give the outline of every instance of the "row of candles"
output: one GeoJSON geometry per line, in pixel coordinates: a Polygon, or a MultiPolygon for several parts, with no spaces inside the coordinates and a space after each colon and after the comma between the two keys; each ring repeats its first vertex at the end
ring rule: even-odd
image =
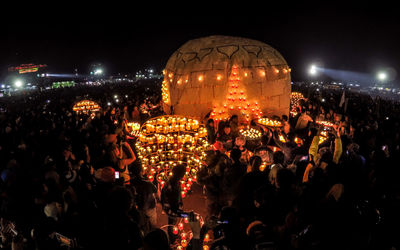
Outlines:
{"type": "Polygon", "coordinates": [[[77,102],[72,108],[74,112],[80,113],[84,113],[95,112],[100,110],[100,107],[96,102],[88,100],[84,100],[77,102]]]}
{"type": "Polygon", "coordinates": [[[272,127],[282,127],[283,125],[281,121],[269,119],[270,118],[260,118],[259,120],[258,118],[258,123],[265,126],[272,127]]]}

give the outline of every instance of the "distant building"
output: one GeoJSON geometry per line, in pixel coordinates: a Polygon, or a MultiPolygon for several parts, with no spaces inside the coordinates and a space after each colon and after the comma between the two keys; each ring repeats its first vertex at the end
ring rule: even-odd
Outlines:
{"type": "Polygon", "coordinates": [[[136,80],[145,79],[162,79],[163,76],[161,74],[157,74],[153,69],[149,68],[150,69],[145,69],[144,71],[140,70],[136,72],[135,76],[136,80]]]}

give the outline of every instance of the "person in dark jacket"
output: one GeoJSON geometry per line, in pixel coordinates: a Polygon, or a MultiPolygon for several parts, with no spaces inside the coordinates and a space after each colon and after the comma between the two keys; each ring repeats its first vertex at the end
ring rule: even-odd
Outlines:
{"type": "Polygon", "coordinates": [[[216,140],[216,134],[214,121],[213,119],[209,119],[207,122],[206,128],[207,130],[207,137],[208,141],[210,144],[214,144],[216,140]]]}
{"type": "MultiPolygon", "coordinates": [[[[168,225],[174,225],[177,221],[177,217],[183,206],[182,198],[181,193],[181,185],[180,181],[184,176],[186,172],[186,167],[184,164],[175,166],[172,170],[172,174],[165,184],[161,192],[161,203],[164,211],[168,216],[168,225]]],[[[169,238],[171,243],[175,241],[175,237],[176,237],[173,233],[173,228],[168,226],[168,232],[169,238]]]]}
{"type": "Polygon", "coordinates": [[[157,188],[154,184],[147,180],[143,177],[143,169],[141,164],[135,164],[132,169],[133,175],[134,177],[131,184],[136,189],[136,195],[135,200],[138,207],[139,212],[147,217],[151,228],[155,228],[157,224],[157,215],[156,202],[157,188]]]}

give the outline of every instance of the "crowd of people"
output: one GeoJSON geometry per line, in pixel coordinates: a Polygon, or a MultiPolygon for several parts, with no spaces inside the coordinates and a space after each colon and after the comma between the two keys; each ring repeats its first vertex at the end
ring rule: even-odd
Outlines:
{"type": "MultiPolygon", "coordinates": [[[[204,117],[209,141],[213,146],[207,153],[207,160],[197,173],[197,184],[203,187],[207,202],[207,214],[202,215],[204,222],[193,213],[189,213],[192,236],[187,249],[203,249],[203,241],[207,231],[213,234],[210,249],[391,249],[399,247],[400,230],[396,227],[399,222],[400,192],[398,160],[400,147],[400,103],[346,91],[347,105],[339,107],[342,91],[334,90],[309,91],[307,87],[293,86],[293,91],[300,91],[308,98],[301,101],[296,109],[296,115],[277,117],[282,123],[282,128],[268,128],[253,121],[248,125],[263,135],[258,139],[246,138],[238,131],[243,125],[235,114],[229,120],[217,122],[204,117]],[[316,124],[320,120],[332,122],[333,126],[327,127],[316,124]]],[[[178,217],[187,212],[182,210],[184,202],[181,197],[180,181],[186,170],[181,164],[172,170],[173,174],[162,189],[156,178],[151,182],[144,176],[140,161],[135,155],[134,140],[127,137],[123,124],[127,121],[143,122],[149,118],[163,114],[159,85],[147,82],[98,86],[85,86],[47,91],[3,100],[1,106],[0,125],[0,233],[2,248],[27,249],[171,249],[177,237],[170,227],[165,231],[157,227],[157,203],[161,203],[163,210],[168,216],[168,224],[173,225],[178,217]],[[96,100],[104,108],[93,117],[74,114],[71,108],[74,102],[84,98],[96,100]]]]}

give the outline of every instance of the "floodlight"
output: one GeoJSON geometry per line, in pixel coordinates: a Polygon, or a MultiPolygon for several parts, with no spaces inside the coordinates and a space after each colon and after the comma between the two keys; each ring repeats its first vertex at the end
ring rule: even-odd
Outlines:
{"type": "Polygon", "coordinates": [[[14,84],[16,88],[19,88],[23,86],[23,84],[22,80],[16,80],[14,84]]]}
{"type": "Polygon", "coordinates": [[[379,72],[377,76],[378,79],[382,81],[386,80],[387,78],[387,74],[384,72],[379,72]]]}
{"type": "Polygon", "coordinates": [[[312,75],[316,75],[317,73],[317,67],[315,65],[311,65],[310,69],[309,70],[309,74],[312,75]]]}

